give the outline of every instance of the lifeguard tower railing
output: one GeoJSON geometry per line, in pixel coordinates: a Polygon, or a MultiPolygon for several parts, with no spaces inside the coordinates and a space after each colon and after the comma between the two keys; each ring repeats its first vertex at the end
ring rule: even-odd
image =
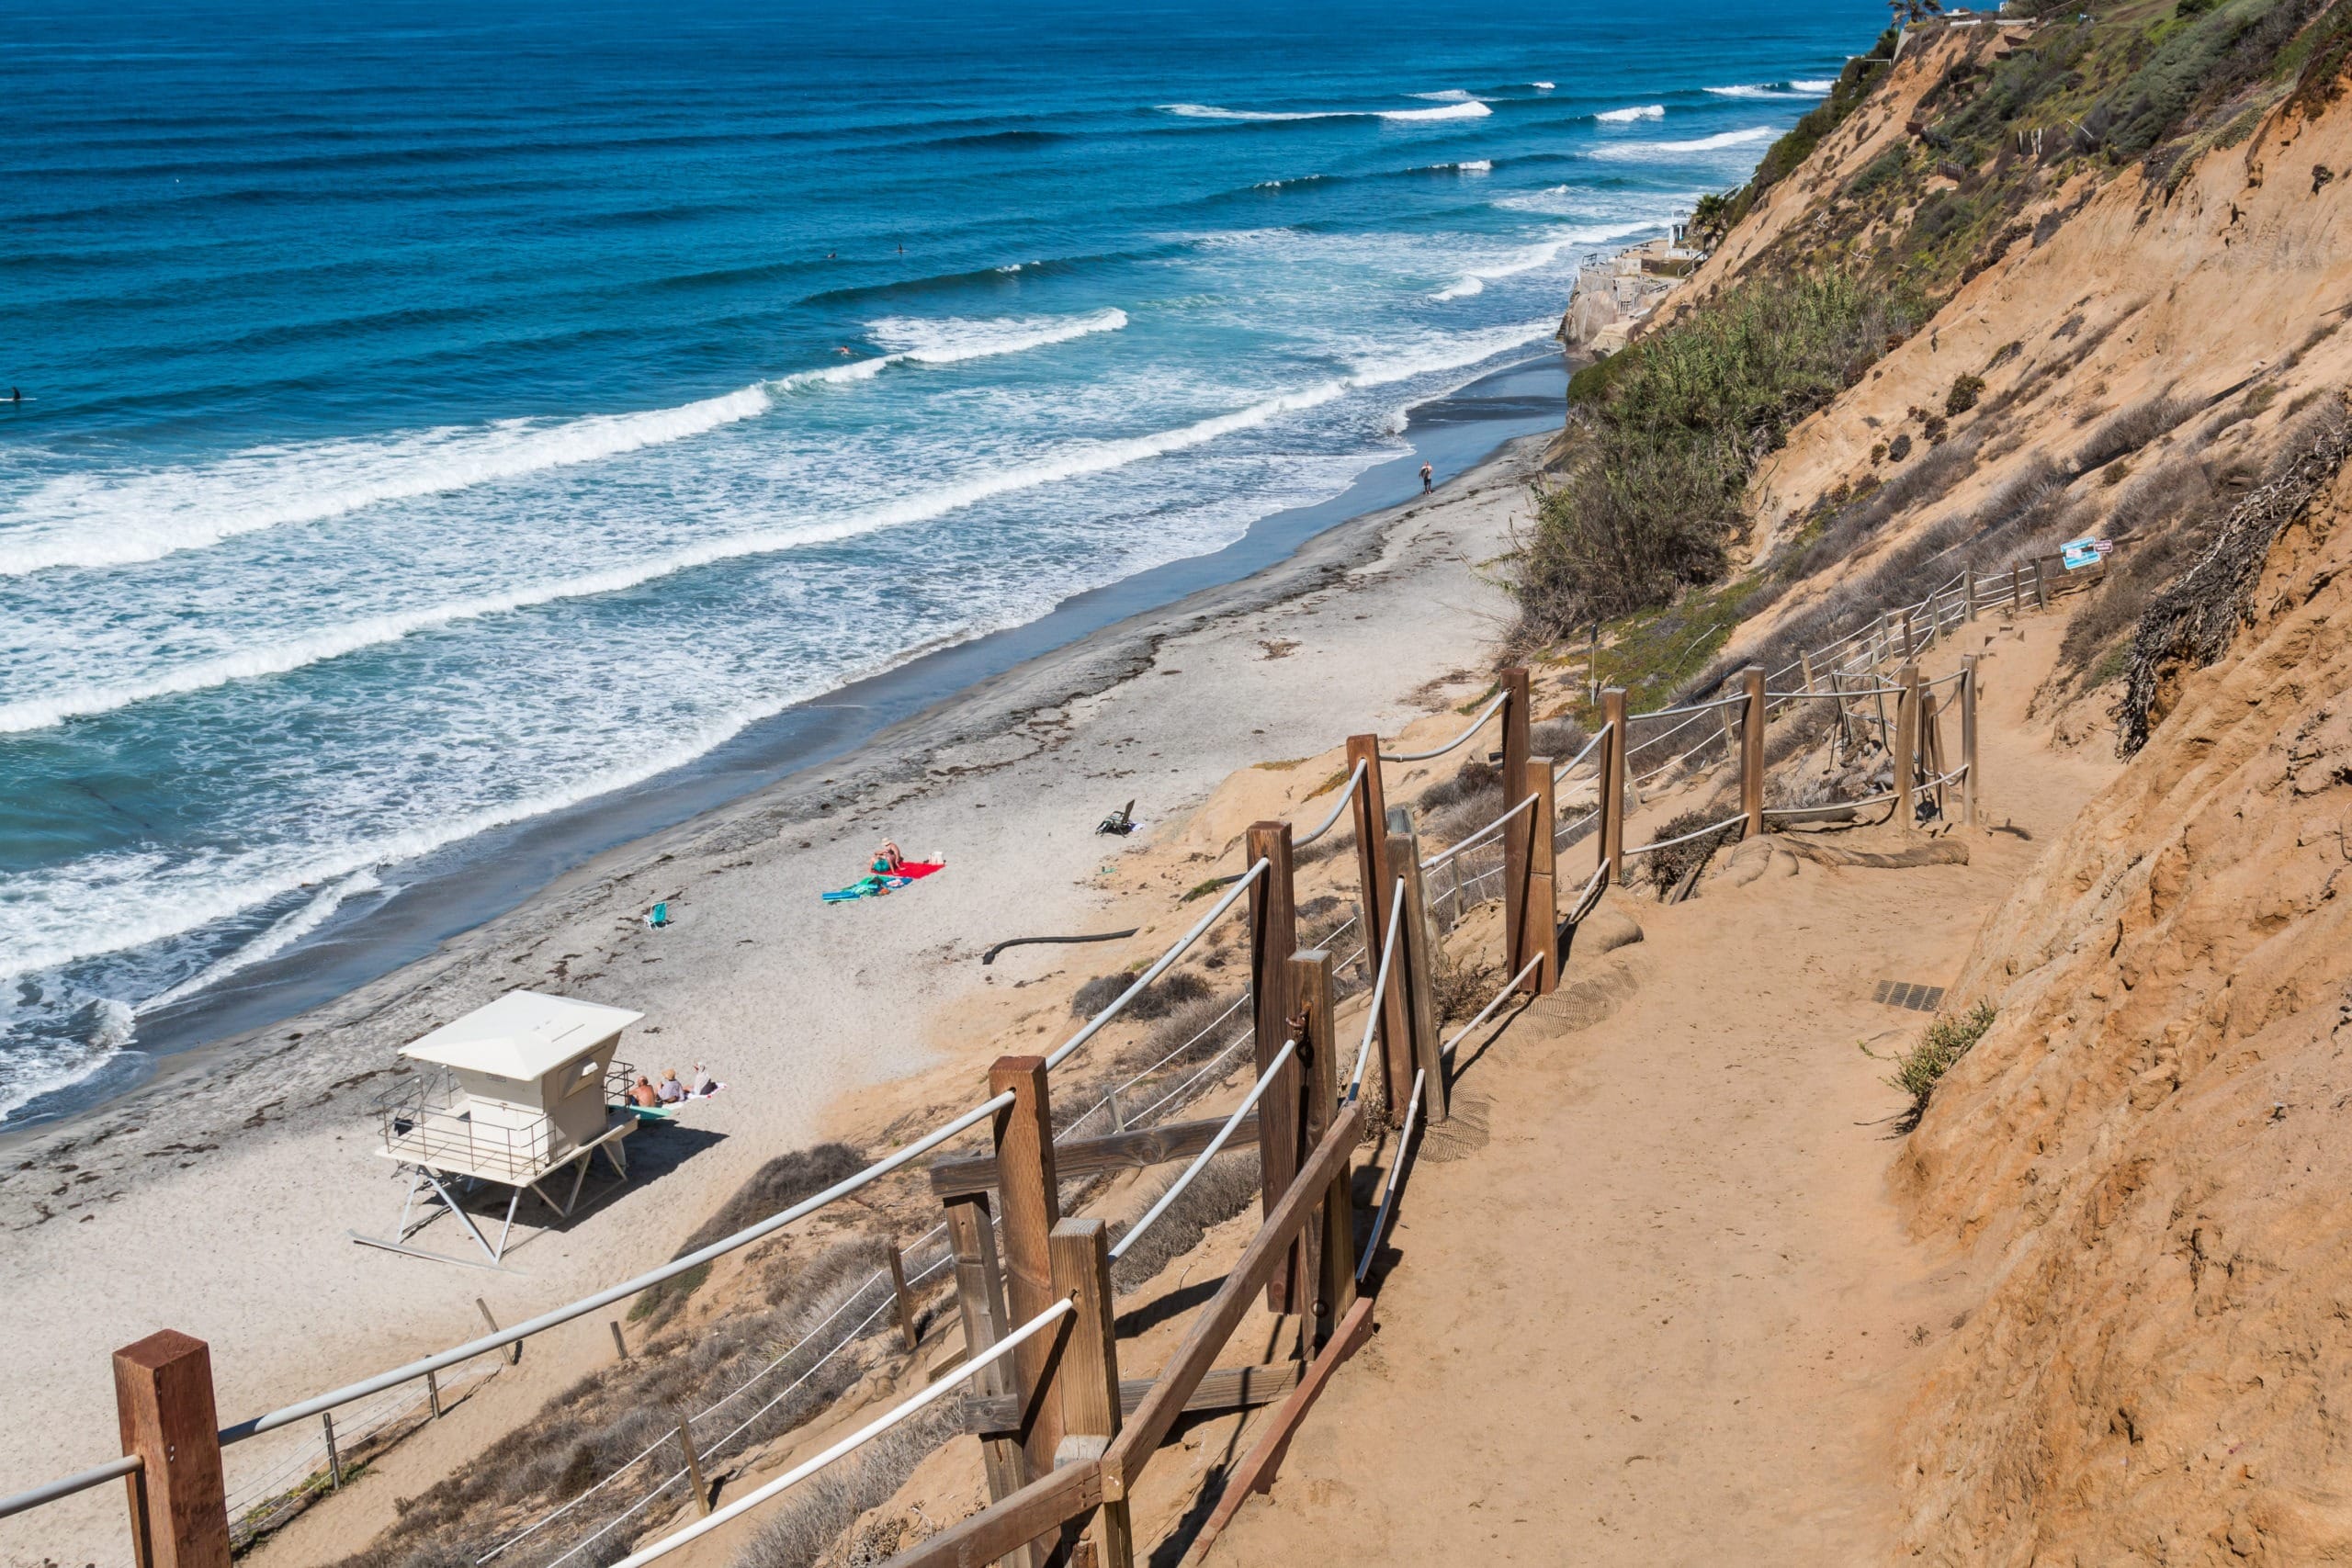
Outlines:
{"type": "MultiPolygon", "coordinates": [[[[558,1133],[548,1115],[516,1110],[512,1121],[503,1122],[481,1116],[452,1069],[440,1067],[420,1074],[377,1097],[370,1105],[379,1122],[383,1151],[397,1160],[439,1171],[462,1173],[516,1185],[527,1183],[544,1173],[568,1149],[559,1145],[558,1133]]],[[[632,1064],[615,1060],[606,1065],[604,1099],[608,1105],[623,1104],[637,1070],[632,1064]]]]}

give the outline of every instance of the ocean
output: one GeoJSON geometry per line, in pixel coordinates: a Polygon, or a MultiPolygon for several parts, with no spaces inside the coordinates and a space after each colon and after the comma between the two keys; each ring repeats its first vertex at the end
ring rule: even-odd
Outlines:
{"type": "Polygon", "coordinates": [[[0,73],[13,120],[0,165],[0,1125],[52,1118],[139,1081],[166,1020],[397,903],[424,863],[616,792],[662,787],[751,730],[864,678],[1041,617],[1072,596],[1229,547],[1266,517],[1327,503],[1412,446],[1413,410],[1546,354],[1579,259],[1661,231],[1701,194],[1736,185],[1876,31],[1878,6],[1247,4],[944,6],[459,4],[40,6],[11,2],[0,73]]]}

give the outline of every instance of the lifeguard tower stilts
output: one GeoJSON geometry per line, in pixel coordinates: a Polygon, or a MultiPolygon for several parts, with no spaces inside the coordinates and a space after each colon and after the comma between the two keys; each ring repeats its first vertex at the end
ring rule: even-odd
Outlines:
{"type": "Polygon", "coordinates": [[[427,1067],[372,1103],[381,1135],[378,1153],[410,1176],[398,1226],[390,1239],[348,1233],[358,1243],[414,1257],[476,1267],[502,1268],[520,1199],[529,1190],[564,1218],[577,1202],[594,1155],[602,1149],[618,1178],[628,1178],[623,1141],[638,1121],[626,1098],[634,1068],[612,1055],[622,1031],[642,1013],[528,991],[514,991],[403,1046],[399,1055],[427,1067]],[[411,1247],[410,1237],[432,1219],[436,1197],[481,1250],[484,1262],[411,1247]],[[490,1184],[512,1190],[494,1245],[459,1201],[459,1192],[490,1184]],[[566,1168],[572,1172],[561,1201],[553,1195],[566,1168]]]}

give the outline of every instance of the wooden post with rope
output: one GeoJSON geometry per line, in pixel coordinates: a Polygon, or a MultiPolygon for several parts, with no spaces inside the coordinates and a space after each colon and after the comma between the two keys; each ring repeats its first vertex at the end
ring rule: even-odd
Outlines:
{"type": "Polygon", "coordinates": [[[1963,621],[1973,623],[1977,618],[1977,586],[1976,574],[1973,565],[1962,569],[1962,595],[1964,609],[1963,621]]]}
{"type": "Polygon", "coordinates": [[[114,1352],[112,1363],[122,1452],[141,1458],[142,1468],[126,1478],[133,1562],[140,1568],[228,1568],[232,1552],[214,1391],[207,1343],[175,1331],[165,1329],[114,1352]]]}
{"type": "Polygon", "coordinates": [[[1919,671],[1915,665],[1905,664],[1896,672],[1901,693],[1893,729],[1894,785],[1900,825],[1906,832],[1916,826],[1916,795],[1919,728],[1919,671]]]}
{"type": "Polygon", "coordinates": [[[1606,735],[1600,749],[1600,817],[1597,866],[1610,868],[1604,883],[1624,881],[1623,840],[1626,776],[1629,769],[1627,739],[1626,694],[1623,688],[1611,687],[1601,693],[1601,705],[1606,735]]]}
{"type": "Polygon", "coordinates": [[[1922,682],[1918,699],[1918,769],[1923,786],[1930,794],[1936,817],[1941,818],[1945,788],[1938,781],[1945,771],[1939,728],[1939,706],[1933,684],[1922,682]]]}
{"type": "MultiPolygon", "coordinates": [[[[993,1347],[1010,1328],[989,1195],[978,1192],[960,1195],[945,1201],[950,1239],[956,1263],[958,1307],[967,1360],[993,1347]]],[[[1007,1438],[982,1438],[982,1456],[991,1503],[1019,1492],[1030,1481],[1025,1453],[1017,1440],[1007,1438]]],[[[1001,1359],[983,1368],[970,1379],[969,1393],[983,1396],[1000,1396],[1012,1392],[1011,1373],[1001,1359]]],[[[1001,1560],[1006,1568],[1031,1568],[1037,1558],[1026,1544],[1001,1560]]]]}
{"type": "Polygon", "coordinates": [[[711,1494],[703,1473],[699,1454],[693,1440],[689,1418],[682,1417],[678,1423],[677,1434],[694,1497],[699,1512],[706,1517],[713,1511],[711,1494]]]}
{"type": "Polygon", "coordinates": [[[1764,792],[1766,722],[1766,671],[1762,664],[1750,664],[1742,671],[1742,683],[1746,694],[1740,737],[1740,785],[1741,806],[1746,818],[1745,837],[1755,838],[1765,833],[1764,792]]]}
{"type": "Polygon", "coordinates": [[[1977,825],[1977,690],[1980,655],[1971,653],[1962,658],[1962,680],[1961,683],[1961,728],[1962,821],[1966,826],[1977,825]]]}
{"type": "MultiPolygon", "coordinates": [[[[1290,1037],[1289,1021],[1295,1011],[1290,993],[1290,959],[1296,950],[1292,830],[1288,821],[1253,823],[1246,834],[1249,863],[1265,860],[1269,869],[1253,884],[1250,899],[1255,1061],[1261,1076],[1290,1037]]],[[[1295,1055],[1270,1085],[1258,1108],[1262,1212],[1270,1213],[1296,1174],[1299,1161],[1297,1108],[1300,1070],[1295,1055]]],[[[1295,1311],[1292,1288],[1298,1272],[1295,1248],[1287,1267],[1277,1270],[1267,1287],[1267,1310],[1280,1314],[1295,1311]]]]}
{"type": "MultiPolygon", "coordinates": [[[[1434,993],[1435,942],[1425,897],[1419,840],[1408,810],[1398,807],[1390,811],[1389,855],[1406,886],[1400,938],[1401,962],[1391,976],[1392,987],[1402,981],[1407,992],[1414,1066],[1424,1076],[1424,1119],[1432,1125],[1447,1121],[1447,1102],[1435,1016],[1434,993]]],[[[1401,1100],[1390,1106],[1391,1122],[1400,1125],[1408,1107],[1401,1100]]]]}
{"type": "Polygon", "coordinates": [[[886,1236],[884,1240],[887,1265],[892,1287],[897,1317],[907,1348],[911,1352],[918,1348],[920,1342],[913,1295],[908,1287],[901,1246],[895,1236],[886,1236]]]}
{"type": "MultiPolygon", "coordinates": [[[[1056,1364],[1055,1380],[1064,1430],[1057,1464],[1099,1460],[1121,1429],[1123,1418],[1106,1224],[1092,1217],[1064,1219],[1053,1228],[1049,1243],[1056,1295],[1074,1301],[1068,1342],[1056,1364]]],[[[1095,1509],[1088,1532],[1097,1568],[1134,1568],[1133,1532],[1128,1502],[1123,1497],[1103,1502],[1095,1509]]]]}
{"type": "Polygon", "coordinates": [[[2037,557],[2033,562],[2035,606],[2038,611],[2047,610],[2049,598],[2048,577],[2048,558],[2037,557]]]}
{"type": "MultiPolygon", "coordinates": [[[[1327,952],[1296,953],[1291,962],[1292,995],[1304,1018],[1300,1046],[1305,1062],[1301,1147],[1309,1151],[1319,1145],[1337,1111],[1342,1069],[1335,1014],[1332,960],[1327,952]]],[[[1343,1164],[1333,1179],[1320,1215],[1309,1219],[1305,1233],[1311,1240],[1306,1250],[1312,1268],[1307,1288],[1311,1292],[1315,1346],[1324,1343],[1355,1301],[1353,1209],[1349,1167],[1343,1164]]]]}
{"type": "MultiPolygon", "coordinates": [[[[1012,1324],[1026,1324],[1058,1300],[1053,1287],[1049,1236],[1060,1218],[1046,1060],[1036,1055],[1001,1056],[989,1071],[989,1097],[1012,1091],[1015,1102],[995,1112],[993,1125],[1000,1194],[1003,1206],[1004,1286],[1012,1324]]],[[[1051,1472],[1062,1435],[1061,1414],[1057,1403],[1043,1397],[1056,1352],[1056,1337],[1042,1333],[1020,1343],[1012,1353],[1014,1392],[1021,1408],[1020,1441],[1033,1479],[1051,1472]]]]}
{"type": "Polygon", "coordinates": [[[1525,791],[1536,800],[1531,810],[1527,913],[1522,931],[1522,946],[1514,953],[1513,975],[1539,958],[1544,960],[1519,987],[1529,996],[1546,996],[1557,988],[1558,919],[1555,833],[1557,768],[1555,758],[1532,757],[1525,767],[1525,791]]]}
{"type": "MultiPolygon", "coordinates": [[[[1356,840],[1359,875],[1361,928],[1364,936],[1368,975],[1377,970],[1393,887],[1386,852],[1385,803],[1377,735],[1350,736],[1346,753],[1351,772],[1361,761],[1365,773],[1352,803],[1352,823],[1356,840]]],[[[1384,1103],[1394,1103],[1409,1086],[1409,1068],[1401,1086],[1393,1075],[1397,1065],[1410,1060],[1405,1046],[1406,1018],[1392,994],[1383,1006],[1378,1024],[1378,1069],[1385,1092],[1384,1103]]]]}
{"type": "MultiPolygon", "coordinates": [[[[1504,703],[1500,773],[1506,810],[1518,804],[1528,774],[1527,763],[1531,753],[1531,692],[1529,672],[1525,666],[1515,666],[1501,671],[1504,703]]],[[[1507,955],[1521,953],[1527,946],[1529,878],[1532,839],[1529,814],[1521,811],[1509,818],[1503,829],[1504,949],[1507,955]]]]}

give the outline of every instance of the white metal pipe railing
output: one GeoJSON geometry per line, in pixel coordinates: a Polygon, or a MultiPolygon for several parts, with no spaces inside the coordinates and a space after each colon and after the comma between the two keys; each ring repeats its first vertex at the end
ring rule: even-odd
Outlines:
{"type": "Polygon", "coordinates": [[[1219,1151],[1295,1053],[1296,1042],[1294,1038],[1284,1043],[1245,1098],[1208,1144],[1136,1224],[1109,1251],[1114,1261],[1121,1258],[1131,1246],[1148,1232],[1219,1151]]]}
{"type": "Polygon", "coordinates": [[[1216,905],[1159,958],[1138,976],[1136,981],[1069,1039],[1046,1057],[1048,1069],[1058,1066],[1114,1018],[1154,980],[1166,971],[1245,894],[1260,876],[1267,873],[1271,863],[1261,857],[1241,874],[1216,905]]]}
{"type": "Polygon", "coordinates": [[[1337,803],[1329,816],[1314,829],[1304,836],[1294,840],[1294,850],[1302,849],[1315,842],[1334,827],[1347,809],[1356,791],[1363,784],[1368,762],[1360,759],[1352,770],[1337,803]]]}
{"type": "Polygon", "coordinates": [[[1381,955],[1366,1014],[1364,1030],[1351,1077],[1343,1099],[1352,1100],[1358,1095],[1381,1014],[1385,994],[1397,945],[1407,886],[1401,876],[1396,882],[1391,911],[1381,950],[1381,955]]]}

